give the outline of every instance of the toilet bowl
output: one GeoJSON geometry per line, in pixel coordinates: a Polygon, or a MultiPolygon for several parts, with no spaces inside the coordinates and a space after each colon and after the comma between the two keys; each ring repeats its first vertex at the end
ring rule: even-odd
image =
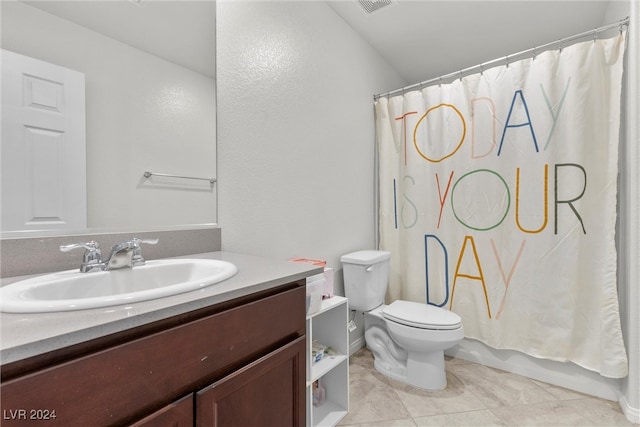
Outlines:
{"type": "Polygon", "coordinates": [[[381,251],[360,251],[342,256],[346,295],[351,309],[365,311],[365,343],[374,355],[374,368],[389,377],[426,390],[439,390],[446,387],[446,373],[444,363],[444,351],[460,342],[465,337],[461,320],[457,314],[442,308],[422,303],[398,300],[388,305],[383,304],[388,282],[390,252],[381,251]]]}

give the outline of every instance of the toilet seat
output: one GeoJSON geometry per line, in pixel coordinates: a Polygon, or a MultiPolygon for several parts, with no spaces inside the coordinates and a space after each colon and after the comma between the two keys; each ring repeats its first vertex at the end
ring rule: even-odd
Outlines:
{"type": "Polygon", "coordinates": [[[422,329],[443,330],[453,330],[461,327],[461,319],[457,314],[445,309],[432,305],[408,301],[397,300],[382,309],[382,316],[387,320],[408,326],[422,329]]]}

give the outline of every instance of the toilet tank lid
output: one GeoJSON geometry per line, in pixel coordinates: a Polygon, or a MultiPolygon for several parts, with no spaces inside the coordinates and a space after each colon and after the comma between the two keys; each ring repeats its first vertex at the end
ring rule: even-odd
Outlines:
{"type": "Polygon", "coordinates": [[[347,263],[365,265],[375,264],[375,263],[389,259],[390,259],[391,253],[386,251],[372,250],[362,250],[343,255],[341,258],[341,263],[347,263]]]}

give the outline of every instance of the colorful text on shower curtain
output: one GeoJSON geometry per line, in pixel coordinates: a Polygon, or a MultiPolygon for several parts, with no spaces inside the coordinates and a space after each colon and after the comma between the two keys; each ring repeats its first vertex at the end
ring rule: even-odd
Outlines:
{"type": "Polygon", "coordinates": [[[609,39],[585,42],[498,67],[448,83],[376,101],[376,120],[379,156],[380,218],[381,249],[392,251],[392,274],[388,299],[402,298],[447,307],[462,316],[466,336],[500,349],[518,350],[536,357],[572,362],[608,377],[627,376],[627,361],[622,339],[617,299],[615,238],[618,144],[622,68],[625,34],[609,39]]]}

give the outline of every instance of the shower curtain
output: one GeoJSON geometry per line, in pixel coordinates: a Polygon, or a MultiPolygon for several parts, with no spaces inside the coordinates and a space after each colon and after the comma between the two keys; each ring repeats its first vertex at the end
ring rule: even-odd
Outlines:
{"type": "Polygon", "coordinates": [[[433,304],[460,314],[467,338],[478,340],[494,348],[517,350],[539,358],[572,362],[607,377],[619,378],[627,375],[627,359],[621,331],[616,284],[615,224],[616,220],[618,147],[622,69],[626,32],[612,38],[587,41],[486,70],[473,75],[390,98],[382,97],[375,102],[379,171],[379,216],[380,248],[392,252],[390,285],[387,300],[403,299],[433,304]]]}

